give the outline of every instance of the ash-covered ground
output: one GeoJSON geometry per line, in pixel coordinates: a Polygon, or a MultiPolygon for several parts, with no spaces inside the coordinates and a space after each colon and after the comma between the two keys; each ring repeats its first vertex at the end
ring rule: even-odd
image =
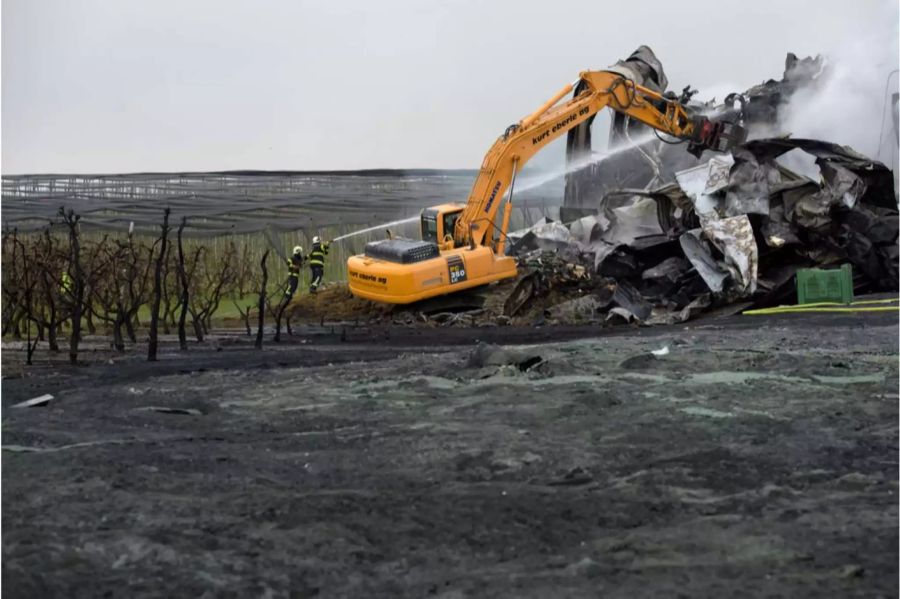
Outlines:
{"type": "Polygon", "coordinates": [[[136,356],[79,367],[12,368],[13,351],[4,351],[3,409],[3,587],[6,597],[680,597],[896,597],[898,590],[898,323],[896,314],[710,318],[674,327],[599,331],[595,328],[372,329],[299,335],[259,353],[230,334],[181,354],[169,346],[156,364],[136,356]],[[56,397],[47,407],[12,409],[10,404],[45,393],[56,397]],[[668,346],[667,356],[649,353],[668,346]]]}

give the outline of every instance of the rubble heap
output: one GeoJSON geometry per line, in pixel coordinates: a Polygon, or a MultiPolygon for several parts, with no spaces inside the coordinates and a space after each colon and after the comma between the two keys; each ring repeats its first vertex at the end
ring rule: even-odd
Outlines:
{"type": "Polygon", "coordinates": [[[700,164],[674,173],[674,181],[649,190],[626,189],[609,192],[600,208],[567,223],[544,219],[527,229],[509,233],[509,253],[518,257],[520,274],[515,280],[402,306],[378,305],[351,297],[345,285],[329,285],[320,295],[293,302],[287,314],[297,322],[373,321],[413,326],[482,326],[560,324],[667,324],[683,322],[702,313],[726,313],[795,302],[795,273],[802,268],[852,264],[856,294],[898,289],[898,207],[891,170],[849,148],[817,140],[779,138],[749,141],[727,155],[717,155],[700,164]],[[807,176],[785,166],[785,162],[805,164],[807,176]]]}
{"type": "Polygon", "coordinates": [[[702,310],[728,305],[736,311],[748,306],[760,307],[793,301],[795,272],[800,268],[852,263],[855,289],[857,293],[898,289],[898,213],[892,173],[884,165],[845,147],[814,140],[780,138],[750,141],[728,155],[719,155],[697,166],[675,173],[675,182],[650,190],[621,190],[608,194],[601,208],[567,224],[543,220],[527,230],[510,233],[512,253],[518,256],[525,272],[505,303],[505,314],[512,317],[528,312],[529,302],[540,300],[543,317],[556,322],[621,320],[650,324],[681,322],[702,310]],[[793,171],[778,161],[790,151],[795,161],[801,151],[820,172],[818,181],[793,171]],[[574,287],[585,294],[556,294],[564,302],[550,307],[545,300],[553,288],[574,287]]]}

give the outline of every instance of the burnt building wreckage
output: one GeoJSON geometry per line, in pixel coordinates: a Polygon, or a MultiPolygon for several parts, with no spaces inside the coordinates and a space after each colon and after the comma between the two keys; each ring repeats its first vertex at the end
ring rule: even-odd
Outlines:
{"type": "MultiPolygon", "coordinates": [[[[514,252],[545,270],[551,255],[577,265],[602,289],[613,290],[628,301],[602,292],[572,301],[590,304],[585,316],[593,319],[616,306],[620,316],[647,324],[683,321],[698,312],[724,305],[764,307],[796,301],[795,275],[799,269],[851,264],[856,293],[895,291],[898,284],[898,217],[894,175],[887,166],[848,147],[824,141],[771,136],[795,93],[822,85],[827,66],[821,57],[800,59],[788,53],[782,80],[769,80],[740,94],[730,94],[721,104],[693,102],[694,91],[686,87],[679,96],[665,91],[669,83],[658,58],[645,46],[609,68],[640,84],[676,98],[707,114],[731,114],[757,138],[736,147],[729,155],[694,154],[621,115],[613,115],[609,136],[609,150],[599,161],[593,158],[590,120],[568,133],[565,193],[559,222],[540,222],[529,230],[510,233],[514,252]],[[787,168],[796,162],[805,168],[787,168]]],[[[526,308],[531,290],[514,303],[526,308]]]]}

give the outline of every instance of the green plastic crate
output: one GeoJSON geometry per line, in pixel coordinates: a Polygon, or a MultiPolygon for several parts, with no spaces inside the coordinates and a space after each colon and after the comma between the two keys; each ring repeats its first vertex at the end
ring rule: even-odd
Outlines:
{"type": "Polygon", "coordinates": [[[802,269],[797,271],[796,280],[798,304],[807,304],[825,302],[848,304],[853,301],[853,281],[852,268],[850,264],[844,264],[838,269],[802,269]]]}

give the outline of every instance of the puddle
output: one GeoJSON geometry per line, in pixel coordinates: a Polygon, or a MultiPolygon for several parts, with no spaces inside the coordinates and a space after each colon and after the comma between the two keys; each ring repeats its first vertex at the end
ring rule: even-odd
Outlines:
{"type": "Polygon", "coordinates": [[[486,386],[493,386],[499,384],[507,386],[544,387],[549,386],[582,384],[597,385],[607,383],[611,380],[607,377],[598,375],[563,375],[539,379],[533,379],[522,376],[513,376],[495,375],[484,379],[473,382],[471,386],[477,387],[486,386]]]}
{"type": "Polygon", "coordinates": [[[333,407],[333,406],[338,405],[337,402],[328,402],[326,403],[317,403],[301,405],[291,406],[283,408],[282,407],[282,411],[314,410],[333,407]]]}
{"type": "Polygon", "coordinates": [[[692,401],[696,401],[697,397],[689,398],[680,398],[668,396],[664,396],[658,393],[648,392],[644,392],[643,396],[649,399],[653,399],[659,401],[670,403],[684,403],[692,401]]]}
{"type": "Polygon", "coordinates": [[[455,381],[446,378],[434,376],[424,376],[413,380],[417,381],[421,380],[425,382],[430,388],[444,390],[451,390],[456,388],[460,385],[455,381]]]}
{"type": "Polygon", "coordinates": [[[666,376],[646,373],[629,372],[617,375],[622,378],[628,378],[644,380],[659,383],[669,383],[672,379],[666,376]]]}
{"type": "Polygon", "coordinates": [[[812,375],[813,379],[818,382],[832,384],[853,384],[876,383],[880,383],[884,381],[884,376],[881,374],[871,374],[869,375],[833,376],[823,375],[812,375]]]}
{"type": "Polygon", "coordinates": [[[689,384],[740,384],[756,380],[770,380],[794,383],[801,383],[810,384],[815,382],[829,384],[855,384],[880,383],[884,381],[884,374],[853,375],[843,376],[811,375],[807,378],[784,375],[768,372],[740,371],[717,371],[690,375],[684,381],[689,384]]]}
{"type": "Polygon", "coordinates": [[[426,387],[433,389],[444,390],[451,390],[456,388],[460,385],[453,380],[442,377],[425,375],[405,378],[390,379],[374,382],[352,384],[350,388],[353,392],[361,393],[390,390],[412,391],[426,387]]]}
{"type": "Polygon", "coordinates": [[[738,412],[751,415],[765,417],[773,420],[786,421],[791,420],[788,418],[773,415],[769,412],[761,410],[748,409],[742,408],[735,408],[735,411],[738,412]]]}
{"type": "Polygon", "coordinates": [[[702,416],[714,418],[730,418],[736,416],[732,413],[725,412],[696,406],[685,407],[679,411],[692,415],[702,416]]]}
{"type": "Polygon", "coordinates": [[[746,371],[745,372],[731,371],[717,371],[705,373],[695,374],[691,375],[685,379],[685,383],[704,384],[740,384],[755,380],[765,379],[799,383],[807,383],[811,382],[807,379],[776,374],[775,373],[746,371]]]}

